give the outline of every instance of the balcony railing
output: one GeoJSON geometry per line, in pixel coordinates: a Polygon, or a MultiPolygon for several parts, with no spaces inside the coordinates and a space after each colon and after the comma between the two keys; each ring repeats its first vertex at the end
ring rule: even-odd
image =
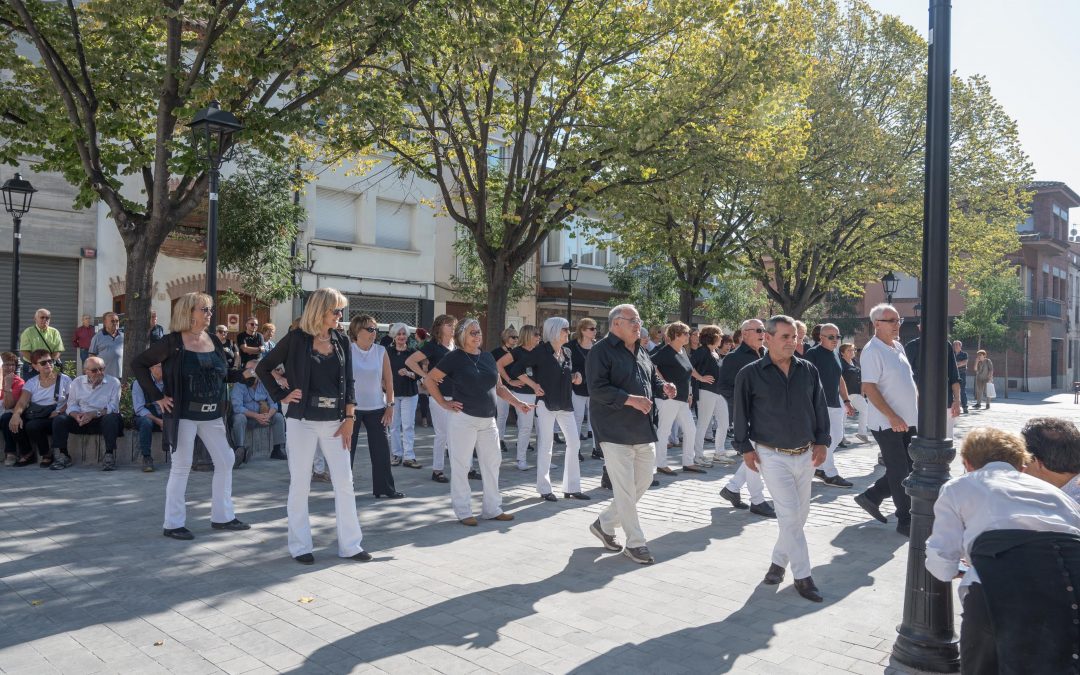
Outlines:
{"type": "Polygon", "coordinates": [[[1064,317],[1065,311],[1063,302],[1057,299],[1044,297],[1036,300],[1027,299],[1021,302],[1018,308],[1018,315],[1021,317],[1038,317],[1055,318],[1060,319],[1064,317]]]}

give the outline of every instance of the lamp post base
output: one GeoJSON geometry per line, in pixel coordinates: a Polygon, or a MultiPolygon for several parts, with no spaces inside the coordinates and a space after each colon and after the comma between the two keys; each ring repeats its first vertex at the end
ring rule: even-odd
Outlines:
{"type": "Polygon", "coordinates": [[[891,653],[898,663],[925,671],[939,673],[955,673],[960,671],[959,647],[956,638],[946,642],[942,642],[930,635],[920,635],[913,631],[909,634],[902,624],[898,629],[898,636],[891,653]]]}

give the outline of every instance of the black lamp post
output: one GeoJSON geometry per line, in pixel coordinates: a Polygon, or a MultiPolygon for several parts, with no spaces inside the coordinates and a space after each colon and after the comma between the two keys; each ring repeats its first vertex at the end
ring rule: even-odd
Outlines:
{"type": "Polygon", "coordinates": [[[11,350],[18,353],[19,339],[20,250],[21,236],[21,219],[30,209],[33,194],[37,191],[28,181],[22,179],[20,174],[16,173],[14,178],[7,180],[0,189],[3,195],[4,208],[13,218],[13,253],[11,299],[10,330],[10,340],[11,350]]]}
{"type": "Polygon", "coordinates": [[[898,288],[899,280],[890,269],[881,279],[881,281],[886,297],[887,303],[892,304],[894,295],[898,288]]]}
{"type": "Polygon", "coordinates": [[[567,285],[567,321],[573,326],[572,313],[572,301],[573,285],[577,280],[579,272],[579,266],[570,258],[560,267],[563,280],[567,285]]]}
{"type": "Polygon", "coordinates": [[[216,282],[217,264],[218,194],[220,169],[222,162],[231,159],[235,148],[232,135],[243,129],[242,125],[232,113],[220,110],[218,101],[211,101],[209,107],[197,112],[189,125],[192,135],[192,143],[197,156],[207,164],[209,171],[209,219],[206,246],[206,292],[213,304],[217,304],[217,286],[216,282]]]}
{"type": "Polygon", "coordinates": [[[925,544],[933,525],[933,508],[942,484],[949,479],[949,466],[955,455],[952,440],[947,434],[946,413],[947,389],[947,351],[940,348],[947,340],[949,216],[950,16],[950,0],[929,0],[929,30],[927,128],[925,175],[922,286],[922,334],[920,354],[923,389],[919,401],[918,431],[909,448],[914,470],[903,482],[911,501],[911,523],[903,617],[892,652],[897,661],[916,669],[937,672],[956,672],[959,668],[959,650],[953,624],[952,584],[938,580],[925,569],[925,544]]]}

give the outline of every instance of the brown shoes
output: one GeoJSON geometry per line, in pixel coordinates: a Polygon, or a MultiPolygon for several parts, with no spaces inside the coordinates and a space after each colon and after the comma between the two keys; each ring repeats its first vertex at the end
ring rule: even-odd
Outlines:
{"type": "Polygon", "coordinates": [[[514,520],[514,516],[511,514],[503,512],[489,520],[502,521],[510,521],[514,520]]]}
{"type": "Polygon", "coordinates": [[[460,520],[460,523],[466,526],[478,526],[478,520],[474,517],[471,516],[460,520]]]}

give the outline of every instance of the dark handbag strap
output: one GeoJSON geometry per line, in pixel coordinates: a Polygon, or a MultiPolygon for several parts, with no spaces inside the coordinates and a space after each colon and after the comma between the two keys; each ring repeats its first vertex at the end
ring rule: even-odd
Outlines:
{"type": "Polygon", "coordinates": [[[50,347],[48,344],[46,339],[39,329],[37,328],[36,323],[33,327],[38,334],[41,339],[43,344],[46,348],[50,347]]]}
{"type": "Polygon", "coordinates": [[[53,393],[54,399],[54,404],[58,402],[59,395],[62,375],[61,373],[57,373],[56,377],[56,381],[54,384],[54,389],[53,393]]]}

